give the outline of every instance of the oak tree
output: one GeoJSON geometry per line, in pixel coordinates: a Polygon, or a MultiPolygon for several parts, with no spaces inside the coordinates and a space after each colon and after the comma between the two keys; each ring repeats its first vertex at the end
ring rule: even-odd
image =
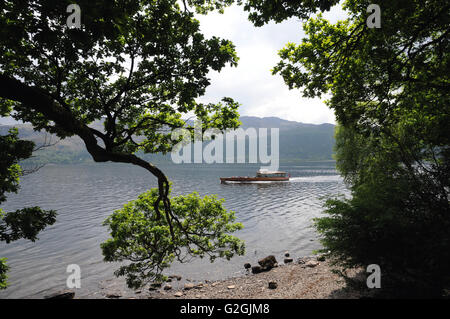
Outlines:
{"type": "MultiPolygon", "coordinates": [[[[127,163],[141,167],[157,178],[158,188],[148,201],[152,205],[153,213],[146,217],[166,229],[171,253],[181,254],[179,245],[196,245],[209,253],[219,248],[228,250],[227,256],[243,252],[243,244],[232,236],[225,236],[224,232],[237,230],[238,226],[219,227],[225,218],[226,223],[231,223],[233,219],[224,213],[221,205],[210,205],[208,213],[202,210],[202,219],[210,213],[203,230],[194,228],[185,222],[193,211],[184,211],[172,206],[169,196],[170,185],[166,176],[158,167],[136,155],[139,151],[147,153],[168,152],[182,138],[172,139],[172,130],[182,127],[191,128],[183,119],[191,114],[202,121],[203,129],[214,128],[221,130],[238,127],[238,104],[227,96],[217,103],[202,103],[198,101],[210,83],[208,73],[212,70],[219,71],[226,65],[236,66],[238,61],[234,46],[231,42],[217,37],[207,38],[200,32],[199,23],[194,17],[194,12],[203,13],[221,8],[231,1],[124,0],[108,1],[77,0],[81,12],[81,28],[71,27],[66,24],[68,14],[66,10],[71,1],[57,0],[10,0],[0,2],[0,102],[15,119],[31,123],[36,130],[44,130],[63,138],[76,135],[82,139],[94,161],[127,163]],[[89,125],[95,121],[103,121],[104,129],[98,130],[89,125]],[[210,233],[206,230],[218,226],[217,232],[210,233]],[[197,238],[203,233],[210,242],[197,238]],[[219,242],[214,242],[214,236],[220,236],[219,242]],[[180,232],[184,234],[184,240],[179,240],[180,232]]],[[[109,248],[106,260],[113,260],[114,253],[109,248]]]]}

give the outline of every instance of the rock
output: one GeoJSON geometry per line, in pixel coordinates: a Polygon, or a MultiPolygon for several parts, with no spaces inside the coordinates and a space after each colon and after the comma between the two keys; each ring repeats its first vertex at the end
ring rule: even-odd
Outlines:
{"type": "Polygon", "coordinates": [[[170,279],[177,279],[175,280],[179,281],[183,278],[181,276],[177,275],[171,275],[167,277],[170,279]]]}
{"type": "Polygon", "coordinates": [[[155,288],[159,288],[163,285],[161,284],[163,283],[155,282],[151,284],[150,287],[155,288]]]}
{"type": "Polygon", "coordinates": [[[192,283],[185,283],[184,288],[185,290],[189,290],[194,288],[196,286],[192,283]]]}
{"type": "Polygon", "coordinates": [[[75,295],[75,292],[70,290],[61,290],[63,291],[59,291],[43,297],[45,298],[43,299],[73,299],[75,295]]]}
{"type": "Polygon", "coordinates": [[[245,269],[247,269],[251,268],[251,264],[249,263],[245,263],[244,266],[245,269]]]}
{"type": "Polygon", "coordinates": [[[271,289],[276,289],[277,287],[278,286],[276,282],[271,281],[271,282],[268,283],[268,288],[271,289]]]}
{"type": "Polygon", "coordinates": [[[319,263],[319,262],[312,260],[310,260],[306,262],[305,265],[307,267],[315,267],[320,264],[319,263]]]}
{"type": "Polygon", "coordinates": [[[165,281],[169,282],[172,282],[172,278],[169,278],[165,281]]]}
{"type": "Polygon", "coordinates": [[[172,288],[172,286],[170,284],[166,284],[163,289],[166,290],[171,290],[172,288]]]}
{"type": "Polygon", "coordinates": [[[285,264],[293,262],[293,259],[291,258],[285,258],[284,261],[285,264]]]}
{"type": "Polygon", "coordinates": [[[214,287],[219,283],[215,282],[210,285],[213,287],[214,287]]]}
{"type": "Polygon", "coordinates": [[[286,257],[290,257],[290,254],[287,250],[284,255],[286,257]]]}
{"type": "Polygon", "coordinates": [[[253,274],[261,273],[263,271],[261,266],[253,266],[251,269],[253,274]]]}
{"type": "Polygon", "coordinates": [[[275,256],[271,255],[268,256],[258,261],[258,263],[263,269],[264,270],[269,270],[274,267],[274,264],[277,263],[275,256]]]}
{"type": "Polygon", "coordinates": [[[110,294],[106,295],[106,298],[113,299],[117,299],[121,297],[121,295],[115,294],[110,294]]]}
{"type": "Polygon", "coordinates": [[[176,297],[180,297],[183,296],[183,293],[181,292],[177,292],[173,295],[176,297]]]}
{"type": "Polygon", "coordinates": [[[194,296],[196,297],[195,298],[199,299],[203,297],[202,296],[198,294],[194,296]]]}
{"type": "Polygon", "coordinates": [[[302,257],[298,259],[298,264],[304,264],[312,259],[311,257],[302,257]]]}
{"type": "Polygon", "coordinates": [[[235,289],[235,285],[231,285],[226,287],[229,289],[235,289]]]}
{"type": "Polygon", "coordinates": [[[317,261],[324,262],[326,259],[325,255],[321,255],[317,257],[317,261]]]}
{"type": "Polygon", "coordinates": [[[275,268],[278,267],[278,263],[275,263],[273,267],[275,268]]]}
{"type": "Polygon", "coordinates": [[[204,288],[204,284],[201,282],[199,283],[193,286],[195,287],[193,288],[200,289],[204,288]]]}

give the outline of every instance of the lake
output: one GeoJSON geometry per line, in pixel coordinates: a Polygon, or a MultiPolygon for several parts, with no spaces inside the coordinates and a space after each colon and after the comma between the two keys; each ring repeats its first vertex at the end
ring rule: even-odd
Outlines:
{"type": "MultiPolygon", "coordinates": [[[[22,178],[20,193],[10,195],[2,207],[6,212],[28,206],[39,206],[45,209],[58,210],[57,222],[40,233],[36,242],[21,240],[8,244],[0,243],[0,257],[7,257],[10,268],[9,279],[10,286],[0,293],[0,298],[40,298],[52,291],[65,289],[67,276],[66,269],[68,264],[78,264],[81,269],[81,288],[76,291],[77,297],[89,296],[98,289],[100,283],[114,278],[113,272],[119,264],[103,262],[99,244],[108,238],[107,229],[101,224],[113,211],[143,192],[156,185],[155,177],[143,169],[124,164],[101,164],[94,163],[75,165],[47,165],[35,173],[22,178]]],[[[286,250],[294,257],[309,255],[320,246],[317,234],[312,226],[312,218],[321,216],[324,197],[334,195],[349,195],[342,179],[336,172],[334,162],[306,162],[279,167],[291,174],[291,181],[274,183],[230,184],[220,184],[219,177],[245,175],[254,176],[259,166],[255,164],[178,165],[170,164],[159,165],[173,183],[173,195],[197,191],[202,195],[216,194],[225,200],[225,207],[236,212],[237,221],[243,223],[244,229],[234,234],[246,242],[246,255],[235,257],[230,261],[217,260],[214,264],[205,259],[198,259],[186,264],[173,264],[168,273],[178,274],[193,280],[217,280],[242,274],[244,262],[256,263],[257,259],[273,253],[280,259],[286,250]]]]}

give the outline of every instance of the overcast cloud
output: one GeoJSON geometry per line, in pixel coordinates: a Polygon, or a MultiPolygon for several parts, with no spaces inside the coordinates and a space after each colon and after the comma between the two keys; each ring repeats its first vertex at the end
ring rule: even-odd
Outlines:
{"type": "MultiPolygon", "coordinates": [[[[305,123],[335,123],[334,113],[322,102],[327,98],[319,99],[307,99],[302,97],[300,90],[289,90],[279,75],[272,76],[270,70],[280,61],[277,52],[288,42],[300,43],[304,35],[301,21],[297,19],[291,19],[279,24],[272,23],[259,28],[254,27],[247,19],[247,15],[242,8],[234,6],[226,9],[224,14],[211,13],[206,16],[197,16],[201,24],[201,30],[207,37],[216,36],[230,40],[235,44],[238,55],[240,59],[238,67],[226,67],[219,73],[214,71],[210,73],[212,83],[201,100],[203,102],[216,102],[225,96],[231,97],[243,105],[239,109],[241,115],[264,117],[273,116],[288,120],[292,120],[305,123]]],[[[332,22],[343,19],[347,16],[340,6],[336,6],[323,16],[332,22]]]]}

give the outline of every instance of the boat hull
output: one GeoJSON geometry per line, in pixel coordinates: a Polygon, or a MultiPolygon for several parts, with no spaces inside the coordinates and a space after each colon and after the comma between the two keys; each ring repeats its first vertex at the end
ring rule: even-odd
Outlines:
{"type": "Polygon", "coordinates": [[[268,181],[289,181],[289,177],[226,177],[224,178],[220,178],[221,182],[221,183],[230,182],[249,182],[268,181]]]}

